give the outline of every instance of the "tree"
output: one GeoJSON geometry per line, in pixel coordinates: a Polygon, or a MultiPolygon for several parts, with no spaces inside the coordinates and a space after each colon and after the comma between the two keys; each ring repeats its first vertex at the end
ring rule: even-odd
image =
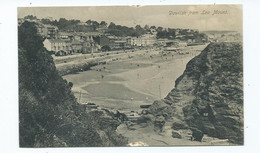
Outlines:
{"type": "Polygon", "coordinates": [[[43,18],[42,20],[41,18],[41,22],[44,24],[51,24],[52,22],[48,19],[43,18]]]}
{"type": "Polygon", "coordinates": [[[149,28],[153,29],[156,29],[156,26],[152,26],[149,28]]]}
{"type": "Polygon", "coordinates": [[[105,21],[101,21],[100,25],[107,27],[107,23],[105,21]]]}
{"type": "Polygon", "coordinates": [[[59,29],[63,29],[69,25],[67,23],[69,22],[64,18],[60,18],[58,22],[58,27],[59,29]]]}
{"type": "Polygon", "coordinates": [[[51,21],[48,19],[42,19],[42,21],[44,24],[48,24],[56,26],[60,29],[58,30],[65,31],[72,31],[79,22],[80,24],[80,20],[68,20],[64,18],[60,18],[59,21],[55,20],[56,21],[51,21]]]}
{"type": "Polygon", "coordinates": [[[98,28],[99,24],[97,21],[93,21],[92,24],[94,30],[96,30],[98,28]]]}
{"type": "Polygon", "coordinates": [[[157,29],[157,32],[161,32],[163,29],[164,28],[159,26],[157,29]]]}
{"type": "Polygon", "coordinates": [[[146,32],[147,31],[140,26],[141,25],[136,25],[135,29],[137,33],[139,36],[145,34],[146,32]]]}
{"type": "Polygon", "coordinates": [[[37,17],[32,15],[28,15],[23,18],[26,19],[32,20],[37,19],[37,17]]]}
{"type": "Polygon", "coordinates": [[[40,49],[41,48],[43,47],[42,41],[43,41],[41,36],[38,35],[37,32],[36,24],[33,22],[31,22],[25,21],[20,27],[18,30],[18,46],[26,50],[29,57],[34,57],[40,49]]]}
{"type": "Polygon", "coordinates": [[[86,22],[89,26],[90,24],[91,26],[92,22],[91,20],[87,20],[86,22]]]}
{"type": "Polygon", "coordinates": [[[115,29],[116,28],[116,24],[112,22],[111,22],[108,27],[110,29],[115,29]]]}
{"type": "Polygon", "coordinates": [[[143,28],[139,25],[136,25],[135,28],[138,32],[139,31],[143,28]]]}
{"type": "Polygon", "coordinates": [[[150,31],[150,29],[149,25],[145,25],[144,28],[146,31],[150,31]]]}
{"type": "Polygon", "coordinates": [[[93,36],[93,40],[96,41],[94,42],[100,45],[100,36],[93,36]]]}
{"type": "Polygon", "coordinates": [[[107,45],[103,46],[101,48],[102,51],[111,51],[111,48],[107,45]]]}

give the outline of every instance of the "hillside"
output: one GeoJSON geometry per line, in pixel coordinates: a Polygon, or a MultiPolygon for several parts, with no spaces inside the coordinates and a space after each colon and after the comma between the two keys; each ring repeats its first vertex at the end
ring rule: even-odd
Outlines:
{"type": "Polygon", "coordinates": [[[202,33],[209,34],[224,34],[238,32],[236,31],[202,31],[202,33]]]}
{"type": "Polygon", "coordinates": [[[187,64],[185,72],[176,80],[175,87],[163,100],[154,102],[147,112],[148,115],[142,115],[153,121],[155,128],[162,130],[165,125],[171,125],[173,137],[183,138],[182,131],[191,131],[194,140],[201,141],[204,135],[224,139],[228,139],[228,141],[234,144],[243,144],[243,65],[243,58],[242,45],[239,43],[216,43],[208,45],[201,54],[194,58],[187,64]]]}
{"type": "Polygon", "coordinates": [[[127,144],[127,139],[116,133],[115,131],[118,125],[121,124],[120,114],[115,114],[106,110],[87,111],[83,105],[77,103],[76,99],[71,91],[73,84],[63,79],[59,74],[51,57],[43,46],[41,37],[37,33],[34,23],[25,22],[18,28],[18,37],[19,75],[19,139],[20,147],[65,147],[110,146],[123,146],[127,144]]]}

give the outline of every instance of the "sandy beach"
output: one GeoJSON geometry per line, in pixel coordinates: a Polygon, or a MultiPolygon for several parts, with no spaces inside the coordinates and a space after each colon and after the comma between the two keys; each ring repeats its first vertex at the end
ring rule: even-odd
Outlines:
{"type": "Polygon", "coordinates": [[[158,100],[164,98],[174,87],[175,81],[183,72],[188,61],[200,53],[205,47],[205,46],[199,46],[187,47],[180,51],[180,53],[176,52],[149,51],[146,50],[126,53],[122,53],[122,58],[115,61],[107,62],[107,64],[94,66],[91,70],[63,76],[66,80],[73,83],[73,87],[72,90],[80,103],[93,102],[104,108],[114,109],[123,111],[138,110],[141,104],[152,104],[154,100],[158,100]]]}
{"type": "MultiPolygon", "coordinates": [[[[179,52],[143,51],[138,51],[138,53],[127,53],[133,58],[123,58],[119,60],[110,62],[104,65],[100,65],[92,67],[91,70],[63,76],[68,81],[73,82],[74,85],[72,90],[80,103],[92,102],[98,105],[102,108],[106,108],[110,110],[118,110],[129,115],[129,111],[141,112],[140,105],[145,104],[151,104],[156,100],[164,98],[174,87],[176,79],[184,72],[186,65],[191,59],[199,54],[206,46],[199,46],[187,47],[179,52]]],[[[213,144],[209,143],[216,138],[205,137],[203,142],[190,141],[189,137],[181,139],[172,138],[171,129],[170,125],[164,127],[164,132],[159,134],[153,130],[153,126],[142,127],[141,125],[132,125],[132,130],[129,130],[126,124],[122,124],[117,128],[117,132],[128,138],[130,142],[142,142],[149,146],[180,146],[188,143],[191,145],[226,145],[229,143],[217,143],[213,144]]],[[[216,141],[220,141],[217,138],[216,141]]]]}

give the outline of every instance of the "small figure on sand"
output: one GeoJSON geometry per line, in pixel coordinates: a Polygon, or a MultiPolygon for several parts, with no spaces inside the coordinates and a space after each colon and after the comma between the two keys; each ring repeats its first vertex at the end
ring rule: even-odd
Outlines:
{"type": "Polygon", "coordinates": [[[101,79],[105,78],[104,77],[103,73],[102,75],[101,73],[101,79]]]}

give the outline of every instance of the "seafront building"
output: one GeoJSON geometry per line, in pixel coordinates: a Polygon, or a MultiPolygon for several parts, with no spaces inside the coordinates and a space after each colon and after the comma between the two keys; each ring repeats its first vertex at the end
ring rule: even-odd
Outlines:
{"type": "Polygon", "coordinates": [[[72,44],[70,40],[66,39],[45,39],[43,42],[45,48],[49,51],[51,51],[55,53],[59,51],[66,51],[64,52],[71,53],[73,51],[72,48],[72,44]]]}
{"type": "MultiPolygon", "coordinates": [[[[183,29],[175,29],[175,36],[157,38],[158,33],[156,28],[152,28],[144,34],[138,37],[126,36],[128,37],[120,37],[107,33],[108,27],[105,25],[99,26],[94,29],[90,24],[81,22],[77,24],[77,31],[73,28],[66,31],[60,31],[58,27],[53,25],[47,24],[43,24],[40,19],[35,18],[31,19],[18,18],[18,25],[21,25],[24,21],[35,22],[37,28],[38,34],[42,36],[44,41],[43,42],[45,48],[52,53],[64,52],[65,53],[61,55],[65,55],[77,53],[82,53],[84,54],[89,53],[93,53],[108,50],[115,50],[136,48],[151,47],[155,46],[164,48],[171,51],[187,46],[187,44],[194,44],[198,43],[195,37],[195,35],[199,33],[197,30],[183,29]]],[[[228,37],[225,37],[225,41],[232,41],[237,39],[237,34],[229,34],[228,37]]],[[[210,35],[209,37],[211,41],[218,41],[224,39],[220,36],[214,35],[210,35]]]]}

